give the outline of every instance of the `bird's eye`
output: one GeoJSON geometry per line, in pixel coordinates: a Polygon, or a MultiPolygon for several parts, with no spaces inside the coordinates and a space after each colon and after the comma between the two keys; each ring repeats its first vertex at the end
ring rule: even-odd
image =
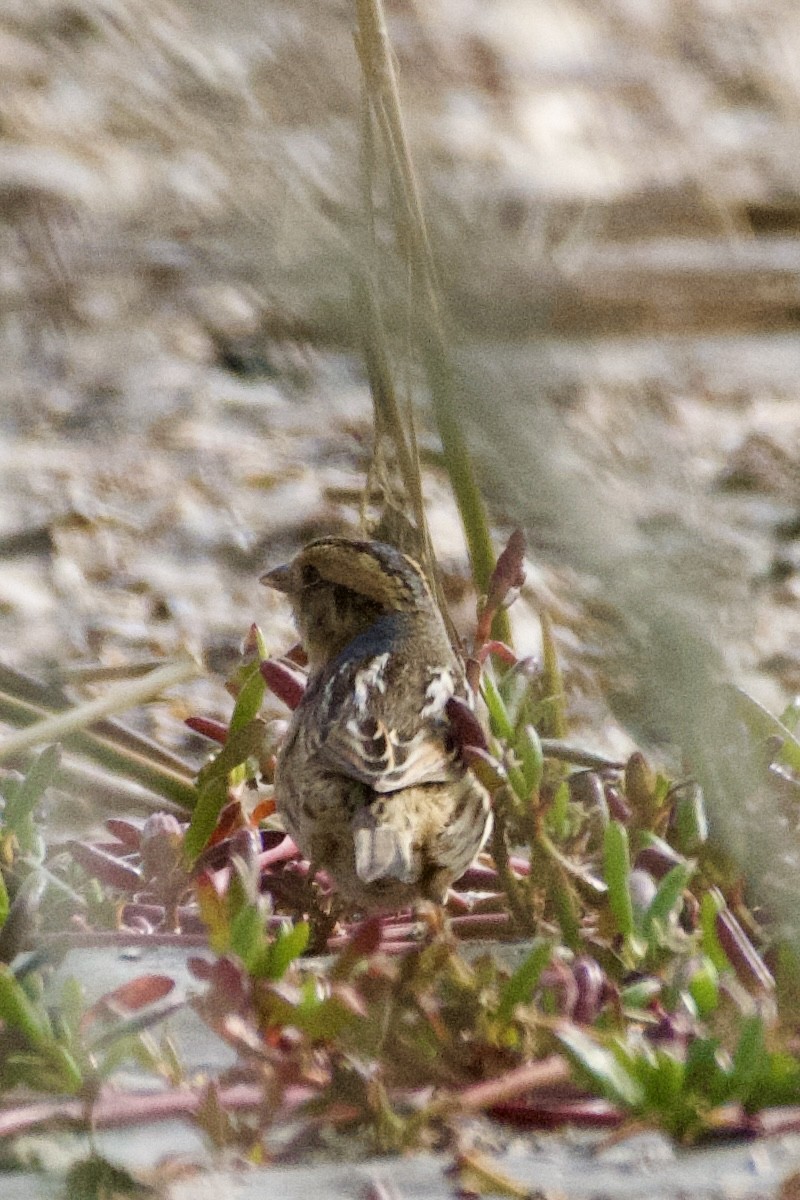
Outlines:
{"type": "Polygon", "coordinates": [[[320,581],[321,577],[320,573],[317,568],[309,564],[303,567],[301,574],[302,583],[304,587],[311,587],[320,581]]]}

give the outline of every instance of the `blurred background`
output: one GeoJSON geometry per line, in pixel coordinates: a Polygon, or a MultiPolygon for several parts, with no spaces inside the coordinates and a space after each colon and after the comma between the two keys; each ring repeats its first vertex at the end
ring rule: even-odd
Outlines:
{"type": "MultiPolygon", "coordinates": [[[[800,686],[800,241],[800,7],[787,0],[394,0],[386,5],[406,120],[453,332],[465,418],[499,533],[520,522],[528,529],[531,571],[518,618],[518,645],[535,650],[535,609],[544,603],[555,620],[574,716],[604,746],[628,745],[605,705],[640,741],[683,742],[671,716],[704,696],[703,680],[667,679],[669,666],[709,651],[709,678],[723,672],[778,712],[800,686]],[[657,656],[668,702],[652,704],[654,662],[641,659],[643,647],[657,656]]],[[[253,619],[277,650],[292,638],[282,605],[257,585],[258,573],[317,532],[357,529],[360,489],[369,460],[372,413],[351,312],[351,276],[359,229],[359,79],[352,3],[297,0],[4,0],[0,20],[0,642],[3,660],[30,671],[96,661],[110,666],[169,655],[186,643],[205,652],[213,674],[138,720],[167,743],[184,745],[183,715],[229,711],[220,683],[253,619]]],[[[407,376],[419,406],[430,518],[448,589],[463,625],[472,613],[465,548],[414,369],[407,376]]],[[[384,311],[401,347],[408,314],[403,274],[387,246],[384,311]]]]}

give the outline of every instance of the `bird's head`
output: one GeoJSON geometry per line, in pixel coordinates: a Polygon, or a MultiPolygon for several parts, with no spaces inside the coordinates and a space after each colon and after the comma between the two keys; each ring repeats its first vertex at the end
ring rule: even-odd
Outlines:
{"type": "Polygon", "coordinates": [[[291,603],[298,631],[308,656],[312,672],[333,659],[354,638],[369,628],[378,618],[394,613],[407,613],[412,618],[440,617],[420,568],[414,560],[387,544],[371,541],[359,541],[329,536],[309,543],[289,562],[265,573],[261,578],[262,583],[285,594],[291,603]]]}

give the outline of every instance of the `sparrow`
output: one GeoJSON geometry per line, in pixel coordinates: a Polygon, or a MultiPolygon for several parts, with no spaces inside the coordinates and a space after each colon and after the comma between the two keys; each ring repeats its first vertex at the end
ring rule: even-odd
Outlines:
{"type": "Polygon", "coordinates": [[[422,570],[413,559],[385,543],[328,537],[309,542],[289,563],[268,571],[260,581],[287,596],[308,661],[308,687],[293,715],[278,757],[275,775],[275,804],[291,837],[316,870],[322,869],[331,877],[343,902],[363,911],[396,910],[425,899],[442,902],[451,883],[461,876],[482,848],[492,827],[489,794],[462,761],[445,709],[452,695],[472,702],[470,688],[422,570]]]}

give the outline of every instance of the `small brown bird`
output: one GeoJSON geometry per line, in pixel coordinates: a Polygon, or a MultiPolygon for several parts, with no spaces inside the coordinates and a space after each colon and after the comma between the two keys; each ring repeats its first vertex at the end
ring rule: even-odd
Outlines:
{"type": "Polygon", "coordinates": [[[310,542],[291,562],[265,573],[262,582],[288,595],[309,663],[309,685],[293,717],[279,756],[275,779],[276,805],[292,838],[315,867],[328,871],[344,900],[364,910],[395,909],[424,898],[442,901],[450,884],[463,873],[483,846],[492,825],[488,793],[462,762],[449,730],[445,707],[451,695],[468,698],[469,690],[440,613],[418,564],[388,544],[331,537],[310,542]]]}

